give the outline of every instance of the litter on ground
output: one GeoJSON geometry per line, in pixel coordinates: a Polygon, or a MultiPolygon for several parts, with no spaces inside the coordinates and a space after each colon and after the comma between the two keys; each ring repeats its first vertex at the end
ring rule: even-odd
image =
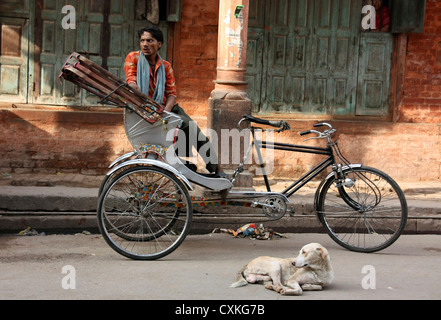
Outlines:
{"type": "Polygon", "coordinates": [[[241,227],[236,230],[224,228],[215,228],[212,233],[227,233],[231,234],[235,237],[242,237],[240,238],[249,237],[250,239],[265,240],[271,240],[275,236],[282,238],[289,238],[285,235],[268,228],[265,228],[261,223],[257,228],[254,223],[250,223],[241,227]]]}

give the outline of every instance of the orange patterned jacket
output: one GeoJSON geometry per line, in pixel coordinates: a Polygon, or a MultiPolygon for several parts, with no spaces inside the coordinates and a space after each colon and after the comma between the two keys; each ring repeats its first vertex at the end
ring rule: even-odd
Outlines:
{"type": "MultiPolygon", "coordinates": [[[[129,84],[133,83],[137,83],[137,66],[140,52],[136,51],[128,54],[126,58],[124,68],[126,75],[126,82],[129,84]]],[[[165,105],[167,97],[172,96],[177,97],[177,92],[175,79],[171,65],[168,61],[163,60],[164,65],[165,69],[165,74],[166,82],[164,96],[163,104],[165,105]]],[[[157,81],[157,71],[161,64],[161,60],[157,58],[157,63],[155,67],[155,71],[150,70],[149,97],[152,98],[155,90],[157,81]]]]}

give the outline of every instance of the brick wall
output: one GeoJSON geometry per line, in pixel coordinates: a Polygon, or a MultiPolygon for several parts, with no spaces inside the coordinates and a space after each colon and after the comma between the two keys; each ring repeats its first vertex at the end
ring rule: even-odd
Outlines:
{"type": "Polygon", "coordinates": [[[17,174],[28,173],[45,173],[54,174],[58,172],[66,173],[103,174],[107,171],[107,167],[117,156],[133,150],[127,140],[122,124],[123,118],[121,113],[83,112],[73,112],[57,110],[3,109],[0,113],[0,170],[17,174]]]}
{"type": "Polygon", "coordinates": [[[403,89],[403,97],[399,121],[404,122],[416,122],[441,123],[441,0],[427,0],[424,33],[420,34],[410,34],[407,50],[405,79],[403,89]]]}
{"type": "Polygon", "coordinates": [[[173,64],[176,72],[178,92],[178,103],[191,115],[202,117],[206,117],[207,107],[207,102],[214,87],[213,82],[216,78],[217,56],[218,24],[219,0],[196,1],[190,0],[182,0],[182,19],[175,31],[176,35],[174,45],[173,64]]]}

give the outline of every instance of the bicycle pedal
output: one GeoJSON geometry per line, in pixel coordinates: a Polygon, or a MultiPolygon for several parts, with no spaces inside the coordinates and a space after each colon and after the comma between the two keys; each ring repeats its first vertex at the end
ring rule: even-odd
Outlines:
{"type": "Polygon", "coordinates": [[[295,215],[295,209],[292,205],[292,207],[288,207],[286,211],[286,213],[288,213],[290,217],[294,217],[295,215]]]}

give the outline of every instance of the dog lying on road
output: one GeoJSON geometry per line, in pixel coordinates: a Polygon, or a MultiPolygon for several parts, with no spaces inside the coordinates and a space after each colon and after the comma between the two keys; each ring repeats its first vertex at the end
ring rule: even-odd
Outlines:
{"type": "Polygon", "coordinates": [[[333,270],[330,261],[330,257],[328,252],[324,247],[317,243],[311,243],[303,247],[296,258],[288,258],[288,259],[269,257],[265,256],[256,258],[251,261],[238,272],[237,282],[233,283],[230,287],[240,287],[252,283],[264,283],[266,288],[277,292],[283,295],[301,295],[303,290],[308,291],[320,290],[331,283],[333,279],[333,270]]]}

